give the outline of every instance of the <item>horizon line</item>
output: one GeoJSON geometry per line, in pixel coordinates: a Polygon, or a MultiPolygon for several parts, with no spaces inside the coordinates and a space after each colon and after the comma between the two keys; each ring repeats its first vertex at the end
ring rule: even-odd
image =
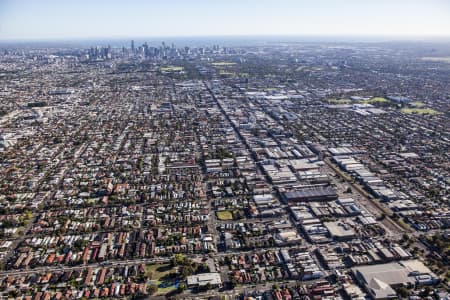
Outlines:
{"type": "Polygon", "coordinates": [[[399,39],[413,41],[435,40],[437,39],[450,40],[450,34],[440,35],[441,34],[425,35],[416,35],[394,34],[390,35],[382,34],[314,34],[300,33],[298,34],[226,34],[204,35],[159,35],[137,36],[108,36],[86,37],[37,37],[15,38],[0,38],[0,43],[13,42],[59,42],[78,41],[107,40],[121,40],[144,39],[159,39],[164,38],[171,39],[187,39],[210,38],[290,38],[341,38],[339,39],[354,38],[381,39],[399,39]]]}

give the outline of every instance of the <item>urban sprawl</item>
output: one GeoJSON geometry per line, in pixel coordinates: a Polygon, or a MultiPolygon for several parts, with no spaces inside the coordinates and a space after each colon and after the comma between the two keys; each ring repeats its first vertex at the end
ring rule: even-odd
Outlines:
{"type": "Polygon", "coordinates": [[[153,46],[133,42],[125,47],[3,47],[0,53],[0,298],[5,299],[90,299],[95,298],[172,299],[449,299],[450,216],[449,205],[450,162],[450,51],[437,45],[400,43],[264,43],[254,46],[228,46],[180,47],[172,44],[153,46]]]}

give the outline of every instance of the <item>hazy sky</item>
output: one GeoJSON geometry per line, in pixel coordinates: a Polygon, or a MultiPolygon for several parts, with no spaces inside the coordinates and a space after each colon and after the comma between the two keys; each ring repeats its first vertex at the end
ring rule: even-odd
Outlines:
{"type": "Polygon", "coordinates": [[[250,35],[348,35],[417,36],[450,36],[450,0],[119,0],[0,0],[0,39],[10,39],[109,38],[179,36],[250,35]]]}

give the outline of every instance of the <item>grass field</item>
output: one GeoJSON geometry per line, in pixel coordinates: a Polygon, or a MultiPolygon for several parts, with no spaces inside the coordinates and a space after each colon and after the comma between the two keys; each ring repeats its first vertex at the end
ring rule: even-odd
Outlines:
{"type": "Polygon", "coordinates": [[[157,282],[158,287],[158,291],[157,294],[163,295],[171,292],[177,289],[178,287],[179,282],[173,282],[168,284],[166,283],[159,282],[158,284],[157,282]]]}
{"type": "Polygon", "coordinates": [[[176,273],[176,269],[172,268],[170,264],[152,264],[150,265],[146,265],[145,268],[145,274],[148,276],[151,272],[152,276],[151,280],[158,280],[167,275],[171,273],[176,273]]]}
{"type": "Polygon", "coordinates": [[[218,219],[223,221],[228,220],[233,220],[233,216],[232,212],[231,212],[227,210],[223,211],[218,211],[217,210],[216,215],[218,219]]]}
{"type": "Polygon", "coordinates": [[[151,277],[150,283],[158,286],[158,290],[156,294],[163,295],[161,294],[166,294],[177,289],[178,285],[178,281],[174,279],[167,279],[164,277],[170,277],[171,274],[176,274],[176,269],[169,264],[155,264],[151,265],[145,265],[145,274],[151,277]]]}
{"type": "Polygon", "coordinates": [[[214,66],[216,67],[227,66],[237,65],[236,64],[235,62],[228,62],[222,61],[224,62],[214,62],[210,64],[214,66]]]}
{"type": "Polygon", "coordinates": [[[270,87],[263,89],[268,92],[273,92],[279,90],[277,88],[270,87]]]}
{"type": "Polygon", "coordinates": [[[224,76],[235,76],[236,74],[236,73],[224,71],[225,70],[220,70],[219,73],[219,75],[224,76]]]}
{"type": "Polygon", "coordinates": [[[431,108],[404,108],[400,111],[406,114],[412,114],[429,115],[436,115],[441,113],[431,108]]]}
{"type": "Polygon", "coordinates": [[[416,102],[411,102],[410,105],[417,108],[421,108],[425,106],[425,104],[419,101],[414,101],[416,102]]]}
{"type": "Polygon", "coordinates": [[[160,71],[163,72],[178,72],[183,71],[184,68],[181,66],[167,66],[163,67],[160,67],[160,71]]]}
{"type": "Polygon", "coordinates": [[[366,100],[362,101],[362,103],[367,104],[381,103],[385,103],[390,102],[390,101],[382,97],[376,97],[366,100]]]}
{"type": "Polygon", "coordinates": [[[98,198],[88,198],[86,202],[89,204],[95,204],[98,200],[98,198]]]}

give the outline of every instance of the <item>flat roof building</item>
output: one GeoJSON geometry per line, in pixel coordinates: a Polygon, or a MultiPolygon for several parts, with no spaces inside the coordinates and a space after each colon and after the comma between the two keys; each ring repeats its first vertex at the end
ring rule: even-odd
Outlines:
{"type": "Polygon", "coordinates": [[[281,197],[287,202],[298,202],[319,201],[331,201],[337,199],[337,193],[333,188],[329,187],[315,187],[313,188],[305,188],[293,191],[283,192],[281,197]]]}
{"type": "Polygon", "coordinates": [[[350,225],[343,222],[337,221],[335,222],[325,222],[323,223],[329,232],[331,237],[336,240],[345,241],[343,240],[348,240],[352,239],[356,237],[356,233],[350,225]]]}
{"type": "Polygon", "coordinates": [[[203,273],[201,274],[193,275],[187,277],[187,285],[189,288],[196,287],[203,287],[209,284],[213,287],[220,287],[222,283],[221,278],[219,273],[203,273]]]}
{"type": "Polygon", "coordinates": [[[352,271],[359,283],[364,286],[371,296],[375,299],[387,299],[396,298],[396,294],[393,288],[404,286],[427,285],[438,283],[439,279],[431,270],[418,260],[409,260],[400,262],[358,267],[353,268],[352,271]]]}

